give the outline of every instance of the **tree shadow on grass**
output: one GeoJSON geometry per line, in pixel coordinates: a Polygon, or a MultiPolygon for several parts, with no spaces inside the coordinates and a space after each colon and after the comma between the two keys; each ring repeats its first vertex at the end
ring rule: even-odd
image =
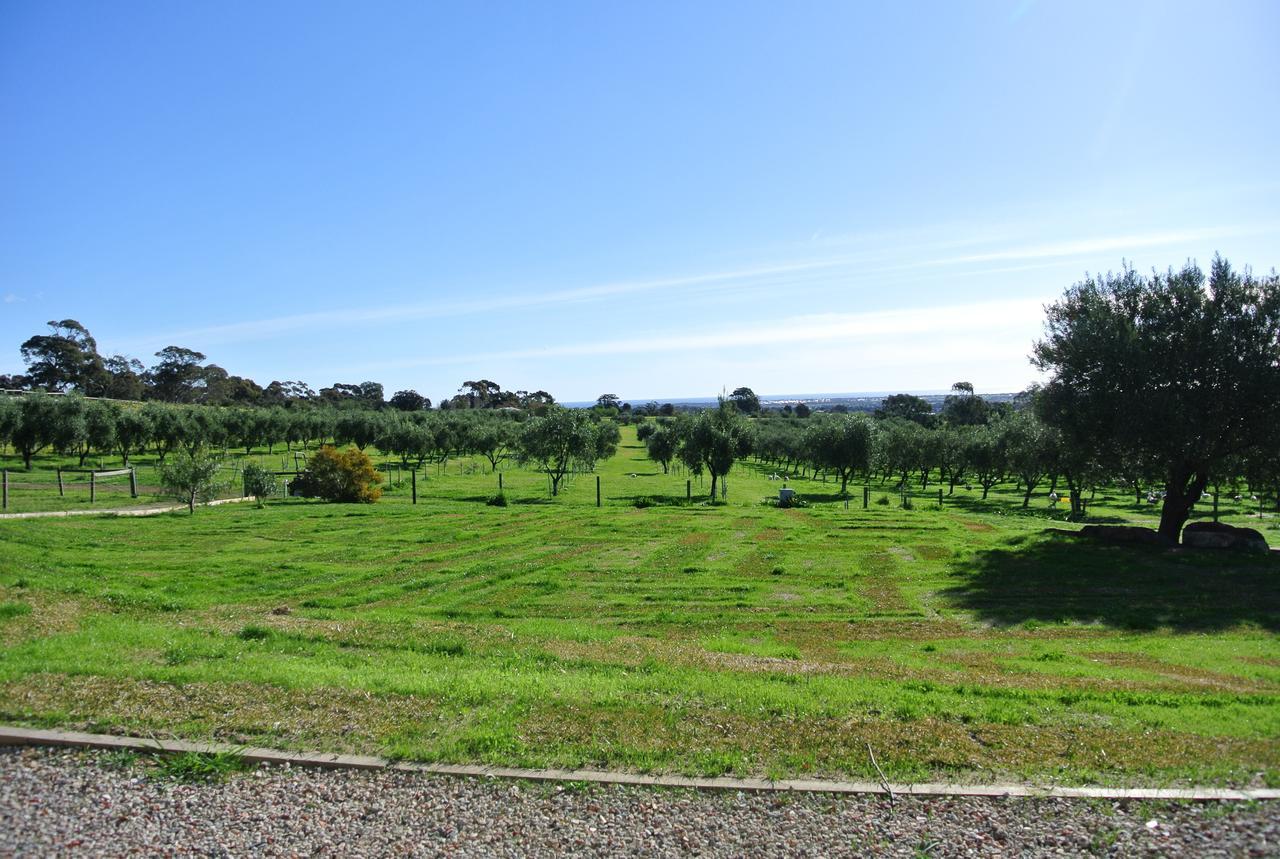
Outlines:
{"type": "Polygon", "coordinates": [[[1179,632],[1222,630],[1249,623],[1273,632],[1280,631],[1280,558],[1220,552],[1099,545],[1063,535],[1040,538],[1016,538],[1002,548],[978,552],[954,566],[956,584],[941,593],[954,607],[971,611],[983,620],[1001,626],[1037,623],[1100,623],[1111,627],[1138,630],[1169,628],[1179,632]]]}
{"type": "Polygon", "coordinates": [[[626,496],[610,496],[611,500],[616,498],[634,507],[645,507],[668,506],[684,507],[693,506],[707,500],[706,495],[700,496],[695,494],[688,500],[684,494],[641,494],[626,496]]]}
{"type": "MultiPolygon", "coordinates": [[[[979,495],[970,496],[958,495],[944,496],[943,508],[974,513],[996,514],[1060,522],[1072,521],[1068,503],[1064,501],[1055,508],[1046,508],[1043,503],[1034,500],[1029,507],[1023,508],[1020,502],[1011,505],[992,498],[984,502],[979,495]]],[[[1083,519],[1077,520],[1082,524],[1132,524],[1127,518],[1113,513],[1099,514],[1088,513],[1083,519]]],[[[913,496],[913,500],[919,505],[921,497],[925,500],[937,504],[936,492],[931,496],[913,496]]]]}
{"type": "MultiPolygon", "coordinates": [[[[514,497],[508,493],[506,496],[509,505],[545,505],[552,504],[557,499],[550,497],[514,497]]],[[[459,497],[454,499],[462,502],[487,504],[497,494],[496,492],[488,495],[476,495],[459,497]]]]}
{"type": "Polygon", "coordinates": [[[850,509],[856,507],[861,508],[862,502],[861,492],[859,491],[856,497],[852,491],[842,496],[838,491],[825,493],[803,492],[797,490],[796,496],[806,502],[815,503],[842,503],[847,499],[850,503],[850,509]]]}

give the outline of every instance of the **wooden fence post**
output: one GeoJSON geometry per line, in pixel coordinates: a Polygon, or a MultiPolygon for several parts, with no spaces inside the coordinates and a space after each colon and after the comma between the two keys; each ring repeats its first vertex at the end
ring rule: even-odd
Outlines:
{"type": "Polygon", "coordinates": [[[500,495],[504,491],[503,484],[503,475],[500,471],[498,474],[498,486],[500,495]]]}
{"type": "Polygon", "coordinates": [[[602,506],[601,503],[601,478],[598,474],[596,477],[596,505],[598,508],[602,506]]]}
{"type": "Polygon", "coordinates": [[[92,504],[96,499],[96,471],[90,470],[90,500],[92,504]]]}
{"type": "Polygon", "coordinates": [[[62,497],[64,496],[64,483],[63,479],[62,468],[58,466],[57,471],[57,476],[59,492],[59,496],[62,497]]]}
{"type": "Polygon", "coordinates": [[[1216,491],[1213,496],[1213,522],[1216,523],[1218,522],[1219,513],[1218,506],[1219,497],[1216,491]]]}
{"type": "Polygon", "coordinates": [[[7,509],[8,507],[9,486],[8,479],[8,470],[6,469],[2,471],[2,481],[3,489],[2,493],[3,497],[2,507],[0,509],[7,509]]]}
{"type": "Polygon", "coordinates": [[[412,503],[416,505],[417,501],[416,474],[417,470],[416,468],[411,470],[412,492],[412,503]]]}
{"type": "Polygon", "coordinates": [[[868,486],[864,486],[863,499],[863,508],[867,509],[869,505],[869,497],[870,491],[868,486]]]}
{"type": "Polygon", "coordinates": [[[136,499],[138,496],[137,487],[136,468],[130,466],[130,489],[132,498],[136,499]]]}
{"type": "Polygon", "coordinates": [[[686,499],[691,501],[691,480],[687,478],[686,483],[686,499]]]}
{"type": "Polygon", "coordinates": [[[943,490],[940,487],[938,490],[938,505],[940,508],[943,506],[944,500],[943,490]]]}

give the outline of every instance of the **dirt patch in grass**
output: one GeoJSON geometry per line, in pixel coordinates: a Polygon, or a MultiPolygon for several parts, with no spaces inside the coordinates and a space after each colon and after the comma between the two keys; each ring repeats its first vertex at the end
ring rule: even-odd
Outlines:
{"type": "Polygon", "coordinates": [[[914,547],[917,555],[927,560],[941,560],[949,558],[953,556],[953,551],[948,547],[931,544],[919,544],[914,547]]]}
{"type": "Polygon", "coordinates": [[[567,720],[561,708],[550,704],[532,709],[519,725],[519,737],[528,748],[573,746],[583,755],[576,763],[605,767],[633,765],[638,759],[659,770],[672,766],[671,749],[696,750],[704,765],[740,775],[760,775],[778,765],[803,773],[839,777],[876,777],[865,750],[869,742],[890,778],[914,780],[934,776],[964,780],[1017,777],[1028,772],[1103,773],[1119,779],[1130,773],[1142,778],[1163,770],[1196,769],[1208,762],[1230,766],[1242,780],[1262,768],[1275,769],[1280,763],[1280,747],[1269,741],[1211,738],[1161,731],[1136,733],[1096,728],[1062,728],[961,723],[928,719],[905,722],[860,718],[847,719],[780,715],[751,718],[721,710],[669,709],[642,704],[580,710],[567,720]]]}
{"type": "Polygon", "coordinates": [[[995,530],[993,526],[989,524],[980,522],[961,520],[962,526],[971,532],[982,533],[989,532],[995,530]]]}
{"type": "Polygon", "coordinates": [[[679,539],[678,544],[684,547],[701,547],[707,545],[710,541],[710,534],[698,532],[683,534],[679,539]]]}
{"type": "Polygon", "coordinates": [[[974,683],[985,687],[1007,689],[1023,689],[1044,692],[1056,690],[1077,691],[1105,694],[1115,692],[1150,693],[1171,693],[1183,695],[1232,694],[1270,694],[1276,692],[1275,686],[1217,674],[1221,682],[1212,684],[1200,678],[1194,678],[1176,673],[1176,667],[1150,659],[1151,664],[1163,665],[1166,671],[1135,664],[1127,667],[1141,667],[1159,674],[1166,679],[1151,680],[1098,676],[1064,676],[1050,671],[1032,671],[1010,664],[1006,656],[998,653],[966,650],[940,653],[938,671],[921,674],[924,678],[936,682],[956,685],[974,683]]]}
{"type": "Polygon", "coordinates": [[[862,558],[862,564],[865,575],[859,583],[859,593],[870,602],[875,611],[889,613],[906,611],[909,607],[902,595],[894,575],[895,559],[887,552],[874,552],[862,558]]]}
{"type": "Polygon", "coordinates": [[[1086,654],[1089,659],[1112,666],[1138,669],[1168,678],[1180,687],[1200,688],[1220,692],[1248,694],[1261,692],[1266,693],[1278,691],[1275,684],[1252,681],[1217,672],[1169,663],[1147,655],[1128,652],[1093,652],[1086,654]]]}
{"type": "Polygon", "coordinates": [[[772,542],[780,540],[785,536],[785,532],[779,528],[770,527],[761,530],[755,534],[753,539],[759,542],[772,542]]]}
{"type": "Polygon", "coordinates": [[[87,611],[81,603],[66,596],[33,589],[0,589],[0,603],[11,601],[29,607],[30,611],[10,618],[0,624],[0,644],[7,647],[40,638],[74,631],[87,611]]]}
{"type": "Polygon", "coordinates": [[[370,751],[378,747],[379,739],[415,725],[428,726],[444,721],[434,702],[420,697],[378,694],[342,689],[291,689],[252,683],[202,683],[172,684],[129,678],[37,674],[0,686],[0,715],[7,721],[38,721],[53,716],[61,729],[112,732],[161,737],[200,737],[242,743],[270,741],[337,751],[370,751]]]}

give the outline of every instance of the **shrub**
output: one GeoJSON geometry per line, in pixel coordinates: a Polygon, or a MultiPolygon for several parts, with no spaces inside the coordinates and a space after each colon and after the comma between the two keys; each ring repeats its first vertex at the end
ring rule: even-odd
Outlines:
{"type": "Polygon", "coordinates": [[[243,481],[245,494],[255,497],[259,507],[263,507],[263,499],[276,491],[277,485],[276,475],[258,463],[250,462],[243,468],[243,481]]]}
{"type": "Polygon", "coordinates": [[[881,495],[876,498],[875,504],[879,506],[887,506],[891,503],[887,495],[881,495]]]}
{"type": "Polygon", "coordinates": [[[508,500],[503,492],[500,492],[486,500],[486,504],[490,506],[500,507],[504,507],[508,506],[508,500]]]}
{"type": "Polygon", "coordinates": [[[375,469],[371,459],[353,446],[342,452],[331,446],[326,446],[311,457],[308,467],[293,483],[293,493],[307,497],[316,497],[330,501],[352,503],[372,503],[380,498],[382,477],[375,469]]]}

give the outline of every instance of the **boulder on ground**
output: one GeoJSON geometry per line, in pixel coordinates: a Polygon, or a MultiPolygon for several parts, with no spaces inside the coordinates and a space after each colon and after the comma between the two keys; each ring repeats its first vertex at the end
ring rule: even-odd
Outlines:
{"type": "Polygon", "coordinates": [[[1098,525],[1086,525],[1078,532],[1080,537],[1111,544],[1133,544],[1166,547],[1171,545],[1169,541],[1155,530],[1148,528],[1132,526],[1098,525]]]}
{"type": "Polygon", "coordinates": [[[1185,526],[1182,536],[1182,544],[1187,547],[1211,549],[1224,549],[1260,553],[1264,554],[1269,552],[1269,546],[1261,533],[1254,529],[1236,527],[1222,523],[1206,522],[1196,522],[1185,526]]]}

